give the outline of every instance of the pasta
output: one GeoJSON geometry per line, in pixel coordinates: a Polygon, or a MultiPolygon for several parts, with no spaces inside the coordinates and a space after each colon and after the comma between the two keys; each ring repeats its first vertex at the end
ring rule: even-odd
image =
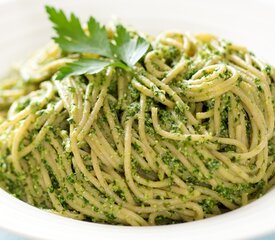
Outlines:
{"type": "MultiPolygon", "coordinates": [[[[10,75],[1,81],[0,90],[0,179],[1,187],[22,200],[42,209],[71,218],[93,222],[139,226],[166,224],[193,221],[218,215],[250,203],[268,191],[275,183],[275,141],[274,132],[275,70],[246,49],[208,34],[191,34],[172,31],[163,33],[156,37],[148,36],[152,47],[134,67],[135,75],[111,66],[96,74],[66,77],[57,81],[54,76],[62,66],[79,58],[79,54],[64,53],[57,44],[51,42],[22,64],[11,71],[10,75]]],[[[110,37],[114,34],[110,28],[110,37]]]]}

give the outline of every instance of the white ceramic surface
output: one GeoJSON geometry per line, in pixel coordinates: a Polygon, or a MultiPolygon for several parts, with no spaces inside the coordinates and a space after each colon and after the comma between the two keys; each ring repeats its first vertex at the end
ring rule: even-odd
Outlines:
{"type": "MultiPolygon", "coordinates": [[[[163,30],[171,29],[187,30],[195,32],[211,32],[222,36],[233,41],[247,46],[264,59],[275,65],[275,33],[274,29],[275,17],[275,0],[233,0],[229,1],[217,0],[195,0],[191,1],[169,0],[88,0],[54,0],[50,1],[34,0],[0,0],[0,76],[8,69],[9,65],[26,56],[38,47],[43,45],[53,34],[43,9],[44,3],[53,4],[68,10],[72,10],[86,19],[87,15],[92,15],[105,22],[116,16],[126,23],[134,26],[138,29],[152,33],[157,33],[163,30]]],[[[275,232],[275,189],[260,199],[247,206],[224,215],[196,222],[168,226],[150,227],[129,227],[104,225],[77,221],[53,215],[32,207],[14,198],[0,189],[0,227],[14,232],[21,235],[39,239],[78,239],[115,240],[156,239],[161,240],[167,239],[171,240],[176,239],[245,239],[275,232]]]]}

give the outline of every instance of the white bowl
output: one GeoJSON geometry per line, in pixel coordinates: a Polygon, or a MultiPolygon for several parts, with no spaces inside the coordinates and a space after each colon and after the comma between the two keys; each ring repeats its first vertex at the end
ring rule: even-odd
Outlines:
{"type": "MultiPolygon", "coordinates": [[[[140,30],[156,34],[162,30],[177,29],[182,31],[205,32],[211,32],[233,41],[247,46],[260,56],[275,66],[275,33],[274,29],[275,15],[275,2],[271,0],[256,1],[256,0],[231,1],[213,0],[205,1],[155,0],[118,0],[114,1],[102,0],[55,1],[19,0],[0,0],[0,28],[1,32],[0,43],[0,75],[4,73],[12,63],[23,58],[40,46],[47,42],[53,34],[43,8],[45,2],[68,10],[72,10],[85,19],[88,15],[92,15],[105,22],[115,15],[121,19],[124,23],[132,25],[140,30]]],[[[42,211],[16,199],[0,189],[0,227],[20,235],[38,239],[88,239],[105,240],[110,239],[114,240],[157,239],[217,239],[235,239],[254,238],[275,232],[275,190],[271,191],[260,199],[240,209],[209,219],[188,223],[167,226],[149,227],[136,227],[114,226],[83,222],[65,218],[42,211]]]]}

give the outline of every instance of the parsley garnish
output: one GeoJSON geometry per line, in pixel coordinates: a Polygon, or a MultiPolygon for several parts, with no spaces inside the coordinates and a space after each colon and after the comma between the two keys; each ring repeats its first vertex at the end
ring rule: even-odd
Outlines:
{"type": "Polygon", "coordinates": [[[117,58],[121,60],[129,66],[132,66],[136,64],[141,57],[145,54],[149,47],[149,45],[147,41],[139,36],[136,38],[131,38],[129,33],[122,25],[118,25],[117,28],[117,34],[115,38],[115,42],[116,44],[113,48],[113,52],[114,52],[117,58]]]}
{"type": "Polygon", "coordinates": [[[96,59],[87,59],[84,58],[77,61],[68,64],[62,68],[60,70],[57,74],[55,78],[56,79],[58,80],[63,78],[67,76],[73,75],[94,74],[98,73],[104,69],[108,66],[120,67],[121,68],[127,71],[128,67],[124,64],[120,62],[114,62],[106,60],[96,59]]]}
{"type": "Polygon", "coordinates": [[[92,17],[88,20],[87,27],[87,35],[83,30],[79,18],[72,14],[68,19],[62,10],[59,11],[52,7],[46,6],[46,10],[49,16],[50,21],[54,24],[54,28],[58,36],[53,38],[59,45],[61,49],[67,52],[86,53],[92,53],[111,58],[112,54],[108,38],[107,37],[106,29],[102,26],[92,17]]]}
{"type": "Polygon", "coordinates": [[[81,58],[72,63],[67,64],[65,67],[61,68],[56,77],[56,79],[61,79],[67,76],[73,75],[94,74],[99,72],[109,66],[119,67],[125,70],[130,70],[142,57],[147,51],[149,47],[149,43],[143,38],[139,36],[132,37],[125,27],[119,24],[116,28],[116,34],[113,41],[108,38],[106,28],[98,23],[93,17],[90,17],[87,23],[87,31],[84,31],[81,25],[79,18],[72,13],[68,19],[62,10],[58,10],[50,6],[46,6],[46,10],[49,16],[49,20],[53,23],[57,36],[53,38],[63,51],[70,53],[89,53],[99,55],[99,58],[81,58]]]}

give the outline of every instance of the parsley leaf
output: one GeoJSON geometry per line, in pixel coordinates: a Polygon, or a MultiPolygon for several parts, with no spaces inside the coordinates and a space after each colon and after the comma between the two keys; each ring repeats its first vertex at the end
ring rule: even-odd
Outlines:
{"type": "Polygon", "coordinates": [[[92,74],[93,74],[97,73],[101,71],[106,67],[110,65],[111,65],[112,62],[111,61],[95,59],[80,59],[80,60],[67,64],[66,66],[60,69],[60,70],[55,77],[56,80],[60,80],[64,78],[65,77],[73,75],[92,74]]]}
{"type": "Polygon", "coordinates": [[[46,6],[46,10],[49,16],[49,20],[53,23],[57,36],[53,38],[63,51],[70,53],[90,53],[99,55],[100,59],[89,59],[80,57],[80,59],[68,64],[61,68],[55,76],[55,79],[59,80],[65,77],[73,75],[94,74],[99,72],[109,66],[118,67],[127,71],[130,71],[133,66],[139,61],[149,48],[150,44],[143,38],[139,36],[131,37],[126,28],[121,25],[116,26],[116,33],[113,40],[108,39],[107,31],[104,26],[102,26],[92,17],[89,18],[87,25],[87,31],[84,31],[81,25],[79,18],[72,13],[68,19],[63,11],[55,9],[54,7],[46,6]]]}
{"type": "Polygon", "coordinates": [[[88,33],[86,34],[83,30],[79,19],[73,13],[67,20],[67,18],[62,10],[57,11],[54,7],[46,6],[46,10],[52,23],[54,24],[54,28],[57,32],[58,36],[54,38],[55,42],[58,43],[62,50],[67,52],[86,53],[91,53],[96,54],[107,57],[112,57],[112,53],[110,45],[110,41],[108,40],[107,33],[105,27],[102,26],[91,16],[87,24],[88,28],[88,33]]]}
{"type": "Polygon", "coordinates": [[[60,71],[56,74],[55,78],[56,80],[60,80],[66,77],[73,75],[94,74],[95,74],[103,70],[107,67],[110,66],[119,67],[127,71],[130,69],[122,63],[120,62],[113,62],[109,60],[93,59],[80,59],[80,60],[67,64],[66,66],[60,69],[60,71]]]}
{"type": "Polygon", "coordinates": [[[116,45],[112,47],[114,52],[117,56],[117,57],[129,66],[134,66],[139,60],[147,51],[149,47],[149,43],[143,38],[142,39],[139,35],[137,38],[131,38],[131,37],[128,31],[122,25],[118,25],[117,28],[117,34],[115,38],[115,41],[116,45]]]}

